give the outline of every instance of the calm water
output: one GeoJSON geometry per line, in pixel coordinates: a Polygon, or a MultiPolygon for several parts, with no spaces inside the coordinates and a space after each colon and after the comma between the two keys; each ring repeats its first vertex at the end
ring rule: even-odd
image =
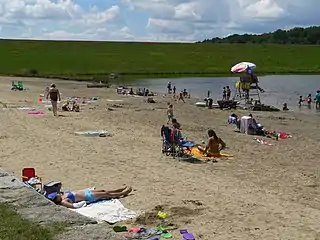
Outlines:
{"type": "MultiPolygon", "coordinates": [[[[320,89],[320,76],[314,75],[279,75],[281,76],[274,75],[270,76],[259,77],[260,85],[266,92],[260,94],[262,103],[281,107],[285,101],[290,109],[297,109],[297,105],[299,96],[307,97],[310,92],[314,98],[317,89],[320,89]]],[[[178,92],[186,88],[190,92],[192,96],[201,99],[205,98],[208,90],[210,90],[212,98],[216,101],[222,98],[222,88],[225,86],[230,86],[232,90],[235,82],[239,80],[239,77],[230,77],[228,78],[219,77],[215,78],[178,78],[169,79],[171,78],[159,79],[142,79],[137,81],[134,85],[138,87],[145,87],[155,92],[166,92],[166,87],[169,80],[172,84],[176,86],[178,92]]],[[[307,109],[307,107],[302,107],[302,111],[308,111],[315,112],[315,109],[307,109]]]]}

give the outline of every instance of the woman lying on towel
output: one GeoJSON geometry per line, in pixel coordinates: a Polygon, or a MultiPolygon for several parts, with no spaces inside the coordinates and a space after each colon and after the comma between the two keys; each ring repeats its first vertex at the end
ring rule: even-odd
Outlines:
{"type": "Polygon", "coordinates": [[[209,131],[208,129],[208,134],[209,138],[206,147],[200,146],[198,146],[199,151],[204,155],[207,157],[215,157],[220,156],[220,151],[224,149],[226,146],[225,142],[220,138],[218,137],[214,131],[215,130],[210,129],[209,131]]]}
{"type": "Polygon", "coordinates": [[[94,190],[88,189],[82,190],[63,193],[56,193],[58,192],[51,193],[47,195],[47,198],[51,200],[55,203],[59,205],[61,205],[65,207],[74,209],[78,208],[85,207],[87,203],[93,203],[102,200],[114,198],[118,198],[126,196],[132,191],[132,188],[130,187],[125,186],[125,187],[118,189],[108,191],[104,190],[94,190]]]}

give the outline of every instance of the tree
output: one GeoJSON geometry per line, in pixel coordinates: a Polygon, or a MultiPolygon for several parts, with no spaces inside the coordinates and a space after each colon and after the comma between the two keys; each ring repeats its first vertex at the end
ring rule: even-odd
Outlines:
{"type": "Polygon", "coordinates": [[[303,44],[316,45],[320,44],[320,26],[314,26],[306,28],[297,27],[289,30],[285,30],[279,29],[273,32],[260,34],[259,35],[253,34],[245,34],[243,35],[235,34],[222,38],[217,37],[210,39],[206,39],[203,41],[197,43],[242,43],[265,44],[303,44]]]}

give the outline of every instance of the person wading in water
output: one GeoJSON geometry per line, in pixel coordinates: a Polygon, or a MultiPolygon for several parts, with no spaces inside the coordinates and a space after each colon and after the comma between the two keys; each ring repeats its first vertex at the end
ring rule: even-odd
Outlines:
{"type": "Polygon", "coordinates": [[[46,97],[48,99],[49,97],[52,105],[52,109],[54,116],[58,116],[57,113],[57,107],[58,101],[61,101],[61,98],[59,90],[57,89],[55,84],[53,84],[55,83],[51,84],[49,91],[46,97]]]}

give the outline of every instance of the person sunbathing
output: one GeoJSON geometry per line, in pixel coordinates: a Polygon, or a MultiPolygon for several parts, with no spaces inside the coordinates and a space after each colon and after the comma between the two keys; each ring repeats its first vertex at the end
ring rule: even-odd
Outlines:
{"type": "Polygon", "coordinates": [[[62,106],[62,111],[70,111],[69,104],[68,100],[67,102],[65,102],[62,106]]]}
{"type": "Polygon", "coordinates": [[[210,129],[209,131],[208,129],[208,134],[209,138],[206,147],[200,146],[198,146],[199,151],[204,155],[208,157],[213,157],[219,155],[220,155],[220,151],[224,149],[226,146],[225,142],[220,138],[217,136],[214,130],[210,129]]]}
{"type": "Polygon", "coordinates": [[[132,192],[132,188],[130,187],[125,186],[125,187],[118,189],[108,191],[106,190],[95,190],[87,189],[83,190],[60,193],[54,192],[47,195],[48,200],[49,199],[58,205],[61,205],[65,207],[73,209],[80,208],[86,206],[87,203],[93,203],[102,200],[114,198],[118,198],[126,196],[131,192],[132,192]]]}

